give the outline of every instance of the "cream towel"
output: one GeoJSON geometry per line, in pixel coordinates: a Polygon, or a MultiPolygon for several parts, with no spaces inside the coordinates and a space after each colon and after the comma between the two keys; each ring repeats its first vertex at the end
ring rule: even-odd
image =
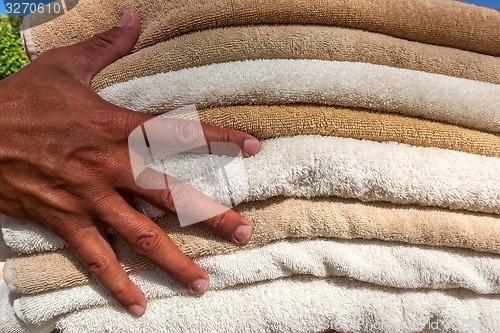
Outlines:
{"type": "MultiPolygon", "coordinates": [[[[408,243],[440,245],[460,247],[468,247],[479,250],[500,253],[500,226],[498,217],[410,206],[405,207],[382,203],[363,203],[335,198],[303,200],[292,198],[286,199],[274,198],[264,202],[257,202],[240,205],[237,210],[255,225],[254,235],[247,246],[238,246],[201,227],[180,228],[174,214],[169,214],[157,221],[160,227],[165,230],[177,246],[191,258],[235,252],[239,250],[255,248],[278,240],[300,238],[316,238],[320,237],[350,239],[362,238],[367,239],[381,239],[389,241],[400,241],[408,243]]],[[[60,251],[53,253],[49,253],[12,259],[8,262],[6,279],[13,291],[31,294],[86,284],[92,280],[86,271],[68,251],[60,251]]],[[[130,272],[150,267],[149,262],[133,252],[121,238],[112,237],[111,242],[123,267],[130,272]]]]}
{"type": "Polygon", "coordinates": [[[443,0],[363,0],[356,1],[334,0],[282,0],[268,1],[246,0],[168,0],[156,1],[145,4],[139,0],[116,0],[101,2],[90,0],[65,0],[66,7],[72,9],[66,14],[55,19],[54,14],[38,15],[30,18],[32,25],[47,22],[24,32],[24,36],[28,51],[32,57],[49,49],[82,41],[94,34],[115,26],[124,10],[134,8],[142,19],[142,32],[135,49],[144,48],[183,34],[217,27],[262,24],[271,24],[328,25],[361,29],[425,43],[448,46],[496,56],[500,55],[500,13],[495,10],[455,1],[443,0]]]}
{"type": "Polygon", "coordinates": [[[267,104],[271,105],[282,104],[303,103],[361,108],[379,111],[395,113],[424,118],[497,133],[500,132],[500,85],[493,84],[415,71],[362,63],[309,60],[257,60],[255,61],[232,62],[187,69],[140,78],[108,87],[99,92],[103,98],[117,105],[146,113],[160,113],[183,106],[194,104],[200,108],[244,104],[267,104]]]}
{"type": "Polygon", "coordinates": [[[500,296],[480,296],[461,290],[444,291],[424,290],[412,291],[381,287],[337,278],[323,280],[301,278],[280,280],[228,290],[207,292],[203,297],[179,296],[150,302],[147,313],[139,319],[134,319],[118,307],[96,308],[77,312],[59,320],[56,326],[65,333],[102,332],[163,332],[167,333],[188,332],[220,333],[267,332],[321,332],[329,328],[343,332],[412,333],[440,324],[443,331],[461,333],[498,333],[500,306],[500,296]]]}
{"type": "Polygon", "coordinates": [[[0,329],[2,333],[48,333],[52,331],[55,327],[55,321],[49,321],[42,324],[40,326],[36,325],[27,325],[16,317],[12,304],[14,297],[9,294],[6,284],[2,281],[0,281],[0,329]]]}
{"type": "MultiPolygon", "coordinates": [[[[212,290],[217,290],[298,275],[308,275],[318,277],[343,276],[350,279],[400,289],[468,289],[480,294],[500,294],[500,255],[482,254],[468,250],[448,249],[438,249],[374,241],[311,240],[295,242],[280,242],[245,251],[239,251],[231,254],[199,258],[194,260],[210,274],[212,290]]],[[[102,288],[92,284],[35,295],[25,295],[16,300],[14,307],[18,317],[28,323],[37,324],[61,315],[91,307],[109,305],[113,303],[102,288]]],[[[149,300],[184,294],[184,290],[159,269],[150,269],[130,274],[131,279],[135,282],[149,300]]]]}
{"type": "Polygon", "coordinates": [[[262,151],[254,157],[244,159],[202,154],[180,154],[170,158],[166,161],[156,160],[154,168],[190,184],[219,202],[225,202],[219,186],[226,186],[235,203],[263,200],[276,196],[294,196],[308,198],[319,196],[334,196],[359,199],[363,201],[384,201],[399,204],[414,204],[489,213],[500,214],[500,159],[480,156],[435,148],[416,147],[390,142],[382,143],[345,138],[314,136],[296,136],[261,141],[262,151]],[[224,166],[224,172],[220,172],[220,166],[224,166]]]}
{"type": "Polygon", "coordinates": [[[199,31],[157,44],[125,57],[103,69],[93,80],[92,89],[99,90],[116,83],[128,81],[132,79],[180,69],[230,61],[268,59],[309,59],[362,62],[434,73],[500,84],[500,58],[444,47],[412,42],[406,40],[369,32],[335,27],[292,25],[294,26],[254,26],[236,27],[199,31]]]}
{"type": "MultiPolygon", "coordinates": [[[[414,244],[466,248],[481,252],[500,253],[500,220],[497,216],[415,206],[404,206],[385,203],[367,203],[354,200],[346,200],[335,197],[310,199],[286,198],[277,197],[266,200],[241,204],[235,210],[252,222],[256,229],[252,239],[246,248],[263,245],[270,242],[289,237],[332,237],[346,239],[377,239],[414,244]]],[[[240,248],[199,227],[180,228],[178,220],[171,213],[155,220],[185,252],[194,257],[202,255],[230,252],[240,248]]],[[[11,223],[10,233],[17,238],[15,251],[21,253],[45,252],[64,247],[64,242],[58,237],[35,226],[28,226],[21,222],[11,223]]]]}

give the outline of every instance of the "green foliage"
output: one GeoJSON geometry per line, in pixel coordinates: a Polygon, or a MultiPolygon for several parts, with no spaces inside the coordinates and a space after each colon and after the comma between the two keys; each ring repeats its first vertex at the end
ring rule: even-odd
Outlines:
{"type": "Polygon", "coordinates": [[[0,80],[10,75],[19,70],[23,66],[30,62],[24,52],[22,42],[20,36],[20,30],[19,28],[22,22],[22,18],[18,17],[14,18],[10,18],[0,14],[0,80]]]}

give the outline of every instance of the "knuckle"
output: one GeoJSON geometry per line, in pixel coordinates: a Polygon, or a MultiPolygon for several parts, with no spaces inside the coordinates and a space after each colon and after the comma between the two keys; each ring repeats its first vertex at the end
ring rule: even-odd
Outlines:
{"type": "Polygon", "coordinates": [[[112,290],[109,290],[109,293],[115,298],[121,298],[122,295],[126,295],[128,293],[128,289],[126,284],[122,283],[118,284],[115,283],[115,284],[112,290]]]}
{"type": "Polygon", "coordinates": [[[176,121],[173,125],[173,130],[174,136],[179,145],[184,146],[190,146],[199,142],[201,142],[201,140],[204,136],[202,129],[199,123],[192,121],[176,121]]]}
{"type": "Polygon", "coordinates": [[[146,256],[156,253],[160,250],[162,244],[161,240],[162,238],[158,232],[152,230],[148,230],[141,233],[141,235],[137,239],[135,243],[135,250],[140,254],[146,256]]]}
{"type": "Polygon", "coordinates": [[[171,186],[170,191],[170,197],[167,201],[176,212],[182,212],[188,209],[192,206],[194,199],[193,193],[186,185],[181,184],[177,185],[171,186]]]}
{"type": "Polygon", "coordinates": [[[179,260],[175,262],[174,266],[170,267],[170,274],[174,279],[178,281],[182,281],[191,276],[194,270],[193,263],[191,260],[187,258],[183,260],[179,260]]]}
{"type": "Polygon", "coordinates": [[[174,200],[172,195],[170,185],[166,190],[162,191],[161,190],[160,197],[161,203],[169,210],[173,212],[177,211],[175,209],[175,207],[174,200]]]}
{"type": "Polygon", "coordinates": [[[230,221],[226,214],[220,214],[220,215],[213,217],[209,222],[209,227],[213,229],[213,230],[217,230],[219,231],[227,229],[227,228],[230,223],[230,221]]]}
{"type": "Polygon", "coordinates": [[[100,255],[96,257],[87,265],[87,267],[89,271],[94,277],[98,278],[102,277],[107,274],[110,270],[112,266],[112,263],[110,259],[105,256],[101,255],[100,255]]]}
{"type": "Polygon", "coordinates": [[[116,49],[117,42],[117,38],[113,33],[109,31],[106,31],[99,34],[95,35],[89,40],[91,44],[95,46],[98,50],[105,50],[106,52],[110,52],[119,57],[119,52],[117,48],[116,49]]]}

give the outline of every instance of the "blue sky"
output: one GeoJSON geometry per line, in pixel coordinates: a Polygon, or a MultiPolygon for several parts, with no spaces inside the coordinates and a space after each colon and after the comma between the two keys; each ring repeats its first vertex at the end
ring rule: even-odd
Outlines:
{"type": "MultiPolygon", "coordinates": [[[[496,8],[500,8],[500,0],[467,0],[467,2],[475,3],[476,4],[483,5],[496,8]]],[[[4,14],[6,13],[5,9],[4,2],[3,0],[0,0],[0,14],[4,14]]]]}

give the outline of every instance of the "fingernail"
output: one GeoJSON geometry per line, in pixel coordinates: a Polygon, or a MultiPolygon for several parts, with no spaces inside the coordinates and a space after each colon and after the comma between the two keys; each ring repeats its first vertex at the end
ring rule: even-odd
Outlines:
{"type": "Polygon", "coordinates": [[[241,225],[243,226],[240,226],[234,231],[233,236],[240,244],[243,244],[247,242],[251,236],[252,234],[252,229],[250,226],[246,225],[241,225]]]}
{"type": "Polygon", "coordinates": [[[140,317],[145,313],[145,309],[142,306],[138,305],[132,305],[128,307],[128,310],[130,314],[136,317],[140,317]]]}
{"type": "Polygon", "coordinates": [[[122,16],[120,20],[117,25],[118,28],[124,27],[130,24],[132,20],[131,13],[131,11],[129,10],[125,10],[127,11],[124,11],[122,16]]]}
{"type": "Polygon", "coordinates": [[[196,294],[201,294],[205,292],[208,288],[209,284],[208,280],[204,279],[198,279],[191,284],[191,290],[196,294]]]}
{"type": "Polygon", "coordinates": [[[258,140],[254,139],[247,139],[246,141],[245,139],[244,145],[243,147],[248,154],[252,155],[256,154],[259,150],[260,148],[260,144],[258,140]]]}

